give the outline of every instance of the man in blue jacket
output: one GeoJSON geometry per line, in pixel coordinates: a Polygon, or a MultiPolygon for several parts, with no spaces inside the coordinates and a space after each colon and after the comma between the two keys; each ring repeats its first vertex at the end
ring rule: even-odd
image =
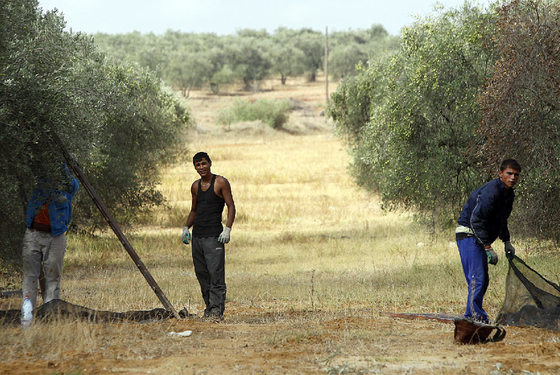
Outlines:
{"type": "Polygon", "coordinates": [[[36,305],[38,281],[43,269],[45,289],[42,291],[43,303],[60,298],[60,282],[62,271],[63,260],[66,248],[66,232],[72,217],[72,202],[79,186],[76,178],[72,176],[67,166],[63,164],[60,179],[55,182],[51,179],[43,179],[38,182],[29,200],[26,211],[26,230],[23,240],[22,256],[23,260],[23,278],[22,293],[24,297],[30,300],[34,309],[36,305]]]}
{"type": "Polygon", "coordinates": [[[510,235],[507,222],[513,207],[514,195],[513,187],[519,182],[521,167],[515,159],[505,159],[500,166],[497,179],[492,180],[475,190],[465,204],[461,212],[456,230],[456,238],[463,269],[468,286],[468,297],[466,310],[464,316],[485,323],[489,322],[488,316],[482,307],[483,299],[489,284],[488,263],[495,265],[498,261],[498,256],[491,246],[498,237],[504,242],[506,257],[513,257],[515,250],[510,241],[510,235]]]}

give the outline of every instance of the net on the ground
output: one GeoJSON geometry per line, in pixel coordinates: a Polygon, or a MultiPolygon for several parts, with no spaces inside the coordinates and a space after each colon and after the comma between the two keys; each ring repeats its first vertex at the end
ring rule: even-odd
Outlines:
{"type": "MultiPolygon", "coordinates": [[[[34,314],[36,320],[46,320],[60,318],[70,318],[89,321],[98,323],[105,322],[120,322],[129,321],[142,322],[171,319],[175,317],[171,311],[161,308],[146,310],[119,312],[96,310],[57,299],[48,302],[38,307],[34,314]]],[[[17,308],[12,310],[0,311],[0,324],[19,324],[21,317],[21,312],[17,308]]],[[[183,318],[190,316],[186,308],[178,312],[179,316],[183,318]]]]}
{"type": "Polygon", "coordinates": [[[495,323],[516,326],[531,326],[555,330],[560,330],[560,287],[545,278],[519,258],[515,256],[509,260],[509,269],[506,280],[506,288],[505,299],[495,323]]]}

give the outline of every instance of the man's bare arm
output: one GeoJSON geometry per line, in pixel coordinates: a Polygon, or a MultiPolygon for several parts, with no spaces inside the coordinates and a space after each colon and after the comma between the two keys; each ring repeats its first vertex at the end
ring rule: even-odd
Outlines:
{"type": "Polygon", "coordinates": [[[224,200],[227,207],[227,216],[226,227],[231,228],[234,222],[236,213],[235,203],[233,198],[230,184],[228,180],[222,176],[218,176],[220,177],[215,180],[218,184],[218,193],[224,200]]]}
{"type": "Polygon", "coordinates": [[[191,228],[194,222],[195,216],[196,218],[197,203],[198,183],[197,185],[198,180],[196,180],[191,186],[191,194],[192,198],[191,209],[187,218],[187,220],[185,226],[189,228],[191,228]]]}

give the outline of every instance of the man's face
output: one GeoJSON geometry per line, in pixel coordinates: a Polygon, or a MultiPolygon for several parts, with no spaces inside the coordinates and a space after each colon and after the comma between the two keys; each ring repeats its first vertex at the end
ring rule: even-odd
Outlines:
{"type": "Polygon", "coordinates": [[[504,171],[499,171],[499,177],[500,179],[504,184],[507,189],[513,188],[518,182],[520,177],[520,172],[517,170],[508,167],[503,170],[504,171]]]}
{"type": "Polygon", "coordinates": [[[194,164],[195,169],[202,178],[210,173],[211,164],[204,158],[203,157],[200,161],[196,161],[194,164]]]}

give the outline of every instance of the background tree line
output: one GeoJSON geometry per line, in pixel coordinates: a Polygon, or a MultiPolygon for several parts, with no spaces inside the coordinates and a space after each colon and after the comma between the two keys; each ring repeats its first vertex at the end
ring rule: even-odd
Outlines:
{"type": "MultiPolygon", "coordinates": [[[[221,85],[242,81],[246,89],[252,89],[261,79],[277,77],[284,85],[288,78],[305,75],[310,82],[315,80],[317,72],[324,68],[325,35],[321,32],[305,28],[294,30],[281,27],[272,33],[262,30],[243,29],[232,35],[220,36],[208,33],[198,34],[169,31],[162,35],[134,33],[120,34],[107,34],[99,33],[94,35],[95,44],[109,56],[119,61],[126,60],[148,68],[153,71],[169,85],[182,91],[184,96],[188,96],[190,89],[208,87],[217,94],[221,85]]],[[[398,37],[389,35],[381,25],[374,25],[370,29],[331,32],[329,36],[329,72],[333,78],[349,77],[355,73],[355,66],[361,63],[365,64],[372,57],[382,55],[398,47],[398,37]]]]}
{"type": "Polygon", "coordinates": [[[344,81],[333,94],[328,113],[335,121],[340,132],[347,137],[353,157],[352,169],[359,184],[381,194],[384,204],[390,207],[401,206],[414,209],[422,217],[445,227],[455,222],[463,204],[472,190],[487,180],[497,177],[497,164],[506,157],[517,158],[524,168],[522,182],[516,190],[518,199],[513,217],[515,232],[535,239],[560,241],[560,204],[558,200],[560,173],[557,168],[560,155],[560,24],[560,5],[556,1],[538,0],[497,1],[487,11],[466,3],[461,9],[442,10],[402,30],[400,48],[390,58],[373,60],[355,76],[344,81]]]}
{"type": "MultiPolygon", "coordinates": [[[[118,64],[109,61],[97,49],[91,37],[80,34],[72,35],[64,30],[64,19],[56,12],[42,12],[36,0],[8,0],[0,2],[0,168],[0,193],[4,197],[0,202],[0,266],[19,261],[25,222],[24,214],[27,201],[38,177],[45,176],[55,181],[64,160],[51,135],[56,132],[79,163],[90,181],[111,211],[124,224],[130,222],[129,218],[163,201],[163,197],[156,189],[160,165],[173,159],[180,134],[190,123],[189,112],[152,72],[134,65],[118,64]]],[[[103,219],[82,187],[75,200],[74,229],[93,228],[103,223],[103,219]]]]}

